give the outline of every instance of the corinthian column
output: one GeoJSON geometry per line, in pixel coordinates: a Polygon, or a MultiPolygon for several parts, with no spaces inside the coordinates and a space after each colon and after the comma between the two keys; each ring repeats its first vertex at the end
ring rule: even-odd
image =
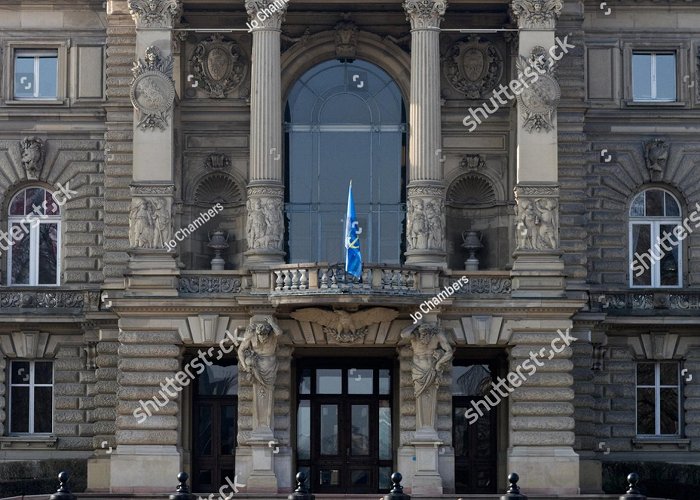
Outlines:
{"type": "Polygon", "coordinates": [[[407,242],[406,263],[414,265],[445,265],[445,210],[444,206],[445,190],[441,157],[441,127],[439,25],[446,8],[446,2],[442,0],[406,0],[403,5],[411,25],[411,84],[409,130],[409,182],[407,192],[407,242]]]}
{"type": "Polygon", "coordinates": [[[245,5],[250,19],[249,26],[252,32],[251,103],[250,132],[250,158],[247,211],[247,234],[248,250],[245,254],[247,265],[273,264],[282,262],[284,257],[283,246],[284,229],[283,218],[283,199],[284,193],[281,155],[282,149],[282,115],[280,61],[280,27],[288,4],[279,0],[246,0],[245,5]]]}
{"type": "Polygon", "coordinates": [[[129,222],[130,256],[128,285],[131,290],[157,290],[161,293],[176,295],[176,282],[177,268],[173,253],[167,251],[166,243],[170,243],[173,237],[172,214],[174,191],[174,156],[173,124],[175,89],[173,78],[172,28],[179,19],[182,9],[180,0],[164,0],[157,2],[146,0],[128,0],[128,7],[136,25],[136,51],[130,95],[134,110],[133,139],[133,178],[131,186],[131,202],[129,222]]]}
{"type": "Polygon", "coordinates": [[[529,84],[518,97],[517,115],[517,185],[515,189],[516,213],[516,245],[514,269],[514,295],[561,296],[564,288],[563,267],[559,245],[559,201],[557,119],[556,112],[560,94],[560,88],[556,78],[557,60],[566,57],[555,41],[555,28],[557,19],[562,8],[562,0],[512,0],[512,11],[519,24],[519,52],[517,62],[519,79],[529,84]]]}

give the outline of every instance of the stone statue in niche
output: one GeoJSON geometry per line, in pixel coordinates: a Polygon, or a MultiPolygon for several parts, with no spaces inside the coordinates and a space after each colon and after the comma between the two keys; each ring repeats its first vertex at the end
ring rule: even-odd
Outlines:
{"type": "MultiPolygon", "coordinates": [[[[268,316],[260,320],[252,321],[246,328],[237,352],[241,370],[247,373],[247,378],[253,385],[253,433],[258,435],[272,438],[273,408],[273,394],[278,368],[276,353],[278,342],[278,337],[284,333],[272,316],[268,316]]],[[[238,326],[233,334],[238,338],[240,329],[238,326]]]]}
{"type": "Polygon", "coordinates": [[[663,177],[668,159],[669,151],[669,145],[664,141],[660,139],[654,139],[644,143],[644,155],[647,168],[648,169],[653,180],[658,180],[663,177]]]}
{"type": "Polygon", "coordinates": [[[431,435],[436,433],[437,402],[437,392],[442,379],[443,371],[454,355],[454,351],[442,329],[436,324],[419,323],[405,328],[401,333],[402,339],[409,339],[413,351],[412,376],[416,401],[416,431],[418,436],[422,433],[431,435]]]}
{"type": "Polygon", "coordinates": [[[20,142],[21,160],[22,166],[27,173],[27,177],[34,180],[38,178],[43,167],[44,157],[44,149],[45,149],[43,141],[35,137],[30,138],[26,137],[20,142]]]}
{"type": "Polygon", "coordinates": [[[130,230],[129,235],[131,247],[138,248],[152,248],[152,244],[154,239],[154,214],[155,210],[151,202],[145,198],[133,198],[130,213],[130,230]]]}

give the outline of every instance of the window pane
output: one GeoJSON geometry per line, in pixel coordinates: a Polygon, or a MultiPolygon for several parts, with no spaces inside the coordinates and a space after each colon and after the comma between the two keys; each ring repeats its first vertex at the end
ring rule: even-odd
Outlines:
{"type": "Polygon", "coordinates": [[[310,459],[311,449],[310,440],[311,424],[310,401],[306,400],[299,401],[297,420],[297,456],[299,460],[306,460],[310,459]]]}
{"type": "Polygon", "coordinates": [[[341,394],[342,390],[342,370],[338,369],[318,369],[316,372],[316,394],[341,394]]]}
{"type": "Polygon", "coordinates": [[[57,70],[57,57],[55,56],[39,57],[39,97],[46,98],[55,98],[57,95],[57,79],[58,75],[57,70]]]}
{"type": "Polygon", "coordinates": [[[320,451],[321,455],[338,455],[338,410],[337,405],[321,405],[320,438],[321,436],[320,451]]]}
{"type": "Polygon", "coordinates": [[[50,433],[52,430],[52,417],[53,395],[53,387],[35,387],[34,392],[34,433],[50,433]]]}
{"type": "Polygon", "coordinates": [[[651,274],[652,258],[649,254],[651,239],[651,226],[647,224],[634,224],[632,227],[632,255],[631,271],[633,274],[633,285],[638,286],[651,286],[651,274]]]}
{"type": "Polygon", "coordinates": [[[651,388],[637,388],[637,434],[655,434],[655,389],[651,388]]]}
{"type": "MultiPolygon", "coordinates": [[[[41,208],[43,202],[45,198],[45,190],[41,188],[27,188],[26,191],[26,199],[24,211],[25,214],[28,214],[34,211],[34,206],[41,208]]],[[[37,211],[43,215],[43,209],[37,211]]]]}
{"type": "Polygon", "coordinates": [[[35,364],[35,384],[51,384],[53,381],[53,362],[46,362],[36,361],[35,364]]]}
{"type": "Polygon", "coordinates": [[[470,365],[468,366],[454,366],[452,374],[453,381],[452,384],[452,396],[480,396],[486,393],[490,390],[492,381],[490,371],[488,365],[470,365]]]}
{"type": "Polygon", "coordinates": [[[348,394],[373,394],[373,369],[353,369],[348,370],[347,376],[348,384],[348,394]]]}
{"type": "MultiPolygon", "coordinates": [[[[29,284],[30,274],[30,237],[23,231],[15,231],[11,234],[19,234],[19,239],[14,241],[12,249],[11,274],[11,284],[29,284]]],[[[12,227],[16,226],[21,229],[20,224],[12,224],[12,227]]]]}
{"type": "Polygon", "coordinates": [[[660,226],[660,238],[665,238],[665,248],[660,244],[662,257],[660,263],[661,286],[677,286],[679,283],[679,259],[680,243],[673,233],[673,229],[677,226],[665,224],[660,226]],[[668,248],[672,249],[669,251],[665,250],[668,248]]]}
{"type": "Polygon", "coordinates": [[[390,370],[386,369],[379,369],[379,395],[386,395],[390,394],[391,380],[390,374],[390,370]]]}
{"type": "Polygon", "coordinates": [[[30,363],[27,361],[13,361],[11,364],[11,384],[30,384],[30,363]]]}
{"type": "Polygon", "coordinates": [[[228,365],[222,365],[212,364],[212,366],[206,366],[204,372],[198,376],[198,394],[201,396],[233,396],[237,395],[238,385],[238,366],[234,364],[228,365]]]}
{"type": "Polygon", "coordinates": [[[35,87],[34,72],[34,56],[21,56],[19,50],[15,60],[14,96],[20,98],[30,98],[34,96],[35,87]]]}
{"type": "Polygon", "coordinates": [[[351,470],[351,476],[350,481],[352,486],[356,487],[369,486],[370,478],[370,471],[365,469],[360,470],[351,470]]]}
{"type": "Polygon", "coordinates": [[[674,54],[656,54],[656,98],[664,100],[676,101],[676,63],[674,54]]]}
{"type": "Polygon", "coordinates": [[[673,217],[680,217],[680,208],[677,202],[673,196],[668,193],[665,193],[665,215],[673,217]]]}
{"type": "Polygon", "coordinates": [[[209,405],[201,405],[197,408],[198,414],[195,447],[195,454],[198,456],[207,456],[212,454],[212,407],[209,405]]]}
{"type": "Polygon", "coordinates": [[[393,452],[392,447],[392,434],[391,429],[392,425],[391,420],[391,409],[389,401],[380,401],[379,406],[379,460],[391,460],[393,452]]]}
{"type": "Polygon", "coordinates": [[[637,385],[648,385],[653,386],[655,383],[655,363],[637,363],[637,385]]]}
{"type": "Polygon", "coordinates": [[[11,412],[10,417],[11,423],[10,432],[25,433],[29,432],[29,387],[11,387],[10,395],[11,399],[11,412]]]}
{"type": "Polygon", "coordinates": [[[53,224],[41,223],[39,227],[39,284],[57,284],[58,257],[58,224],[53,224]]]}
{"type": "Polygon", "coordinates": [[[634,54],[632,62],[633,82],[633,96],[634,100],[648,100],[652,98],[651,73],[651,54],[634,54]]]}
{"type": "Polygon", "coordinates": [[[220,408],[221,413],[220,426],[221,441],[220,446],[220,455],[233,455],[235,452],[235,439],[236,435],[235,420],[235,416],[237,409],[234,405],[225,405],[220,408]]]}
{"type": "Polygon", "coordinates": [[[299,394],[311,394],[311,369],[303,369],[300,380],[299,387],[299,394]]]}
{"type": "Polygon", "coordinates": [[[645,192],[646,194],[646,216],[664,216],[664,198],[665,192],[657,189],[653,189],[645,192]]]}
{"type": "Polygon", "coordinates": [[[630,210],[630,216],[637,217],[644,217],[644,204],[645,194],[641,193],[635,197],[632,203],[630,210]]]}
{"type": "Polygon", "coordinates": [[[678,434],[678,390],[675,388],[662,388],[660,391],[661,402],[660,403],[661,434],[678,434]]]}
{"type": "Polygon", "coordinates": [[[678,363],[660,363],[660,385],[671,385],[678,386],[678,363]]]}
{"type": "Polygon", "coordinates": [[[11,203],[9,210],[9,215],[24,215],[25,197],[25,191],[21,191],[20,193],[16,194],[11,203]]]}
{"type": "Polygon", "coordinates": [[[369,415],[369,405],[351,405],[351,454],[354,456],[366,456],[370,454],[369,415]]]}
{"type": "Polygon", "coordinates": [[[45,193],[45,197],[46,215],[60,215],[60,207],[56,202],[51,192],[47,190],[45,193]]]}
{"type": "Polygon", "coordinates": [[[391,476],[392,472],[392,467],[379,467],[379,490],[388,490],[392,488],[391,476]]]}

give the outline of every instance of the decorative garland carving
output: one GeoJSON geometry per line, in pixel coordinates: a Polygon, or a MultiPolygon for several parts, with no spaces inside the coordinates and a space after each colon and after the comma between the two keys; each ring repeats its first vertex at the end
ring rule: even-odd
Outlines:
{"type": "Polygon", "coordinates": [[[133,105],[139,113],[138,127],[144,130],[157,128],[164,130],[167,126],[169,112],[173,106],[175,94],[175,86],[172,78],[173,64],[172,56],[162,57],[160,50],[156,46],[151,46],[146,49],[145,59],[139,59],[134,65],[132,71],[134,78],[131,83],[130,96],[133,105]]]}
{"type": "Polygon", "coordinates": [[[555,27],[556,21],[562,9],[562,0],[512,0],[511,8],[514,15],[517,19],[521,28],[527,28],[552,29],[555,27]]]}
{"type": "Polygon", "coordinates": [[[213,98],[225,98],[229,92],[240,86],[248,70],[248,64],[244,52],[235,41],[225,41],[223,35],[215,34],[210,39],[202,41],[195,47],[191,62],[193,74],[198,82],[202,82],[204,90],[213,98]]]}
{"type": "Polygon", "coordinates": [[[129,12],[139,27],[158,28],[171,28],[179,19],[182,12],[182,7],[181,0],[129,0],[128,3],[129,12]]]}
{"type": "Polygon", "coordinates": [[[454,89],[463,94],[469,99],[482,99],[495,88],[501,78],[504,66],[501,54],[491,42],[478,36],[469,36],[466,41],[460,41],[452,45],[443,59],[443,66],[446,79],[454,89]]]}
{"type": "Polygon", "coordinates": [[[443,0],[405,0],[403,7],[411,24],[412,29],[421,29],[438,28],[447,7],[447,2],[443,0]]]}
{"type": "Polygon", "coordinates": [[[555,77],[554,62],[548,55],[545,47],[537,46],[532,49],[529,59],[521,55],[516,62],[518,72],[522,81],[526,81],[525,70],[529,66],[539,74],[537,80],[530,83],[529,87],[525,87],[521,94],[516,97],[523,110],[523,128],[530,133],[534,131],[543,131],[547,132],[553,130],[556,111],[561,94],[561,89],[555,77]]]}

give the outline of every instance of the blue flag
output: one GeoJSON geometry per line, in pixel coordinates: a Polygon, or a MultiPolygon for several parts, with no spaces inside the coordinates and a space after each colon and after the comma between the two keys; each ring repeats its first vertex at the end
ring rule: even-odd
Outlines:
{"type": "Polygon", "coordinates": [[[352,180],[349,187],[346,218],[345,235],[345,242],[346,256],[345,271],[359,279],[362,273],[362,259],[360,249],[360,244],[358,235],[362,233],[357,220],[354,201],[352,193],[352,180]]]}

